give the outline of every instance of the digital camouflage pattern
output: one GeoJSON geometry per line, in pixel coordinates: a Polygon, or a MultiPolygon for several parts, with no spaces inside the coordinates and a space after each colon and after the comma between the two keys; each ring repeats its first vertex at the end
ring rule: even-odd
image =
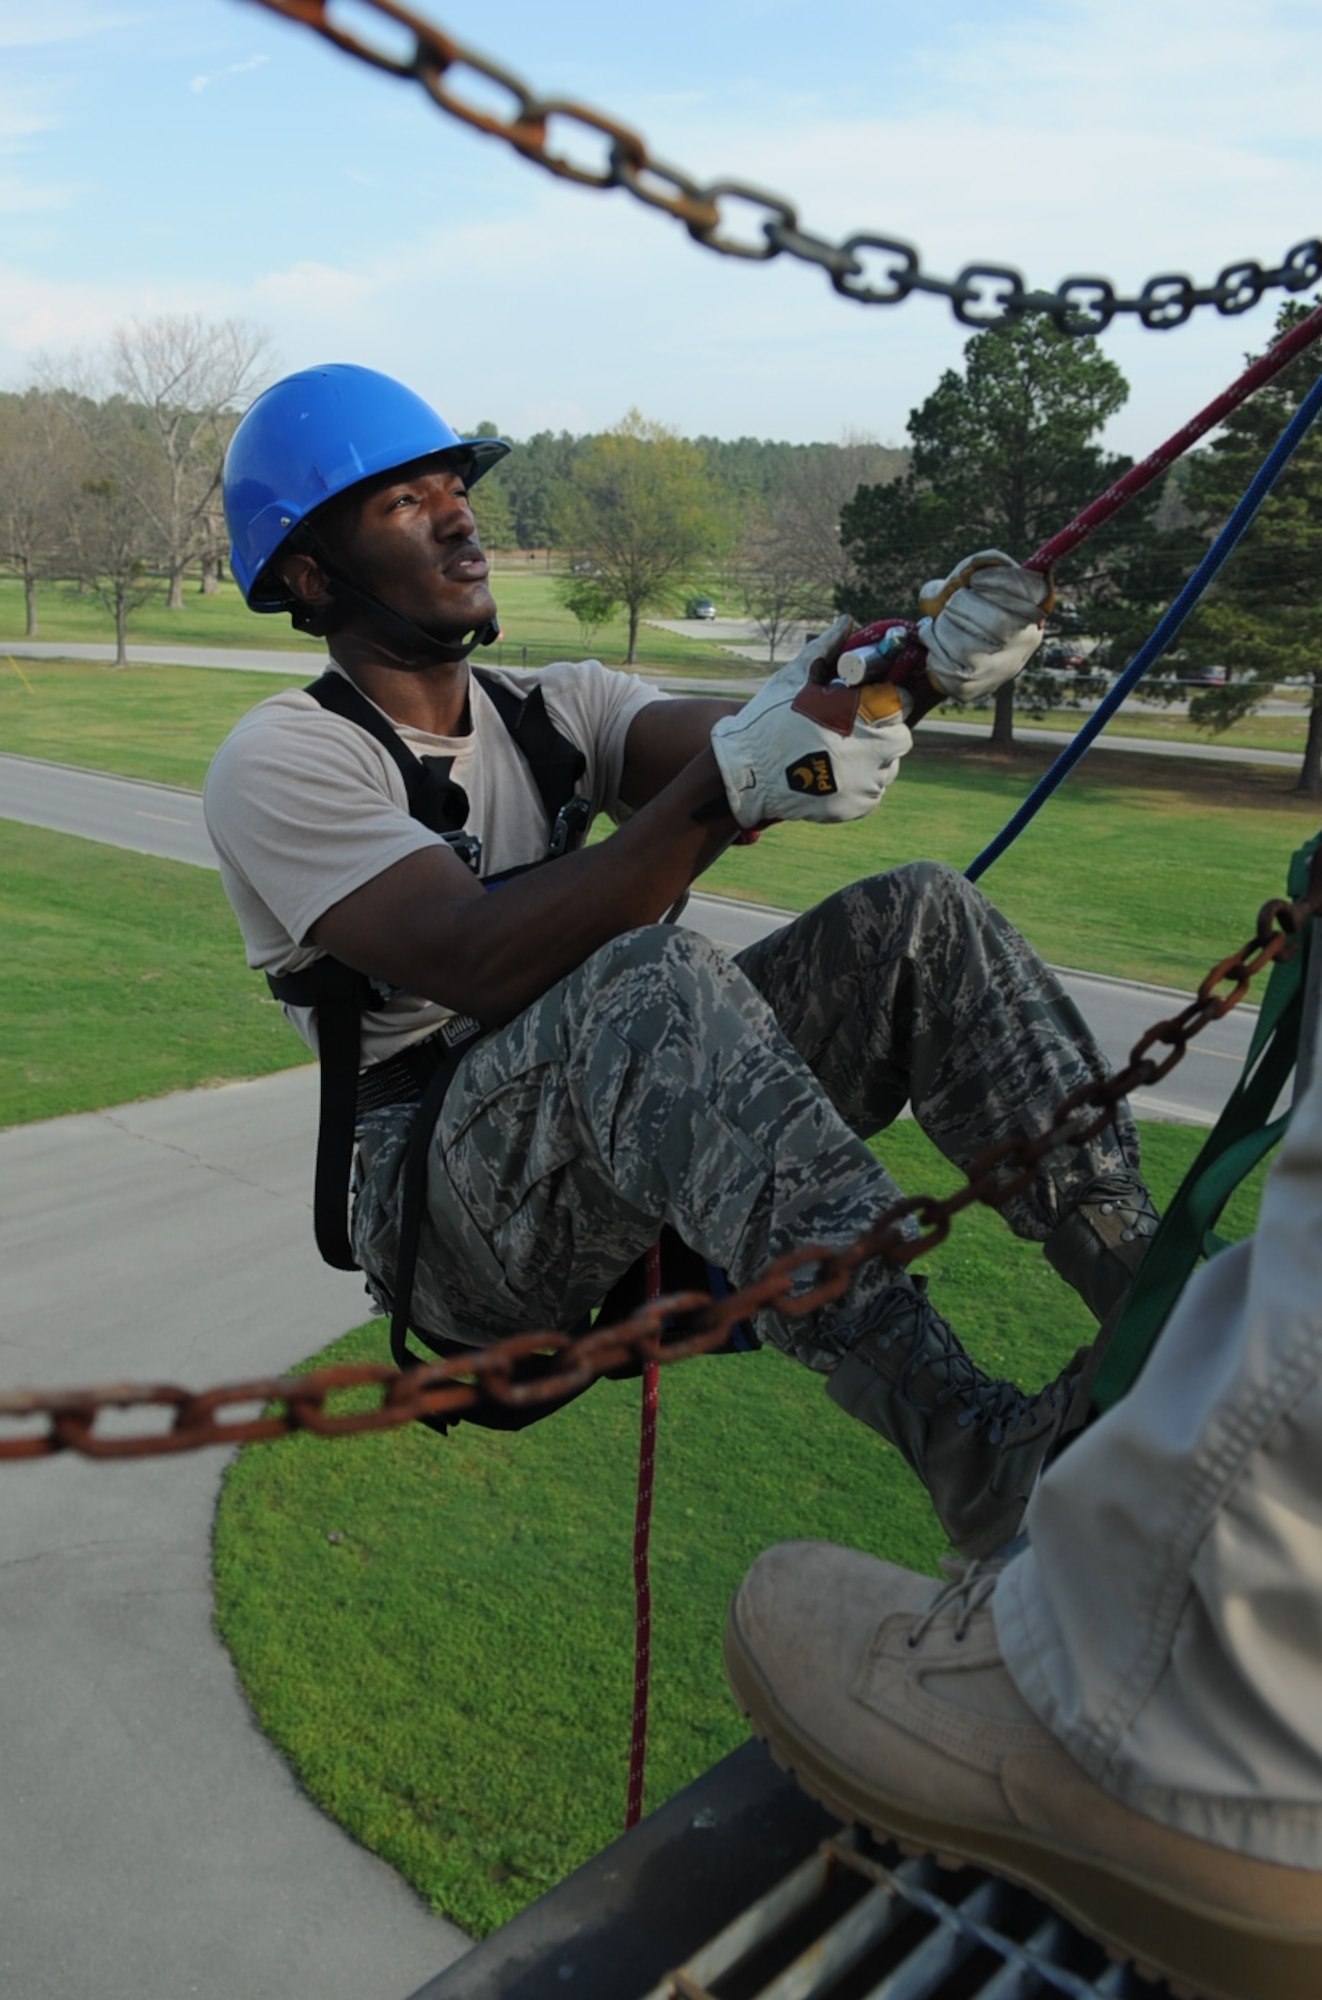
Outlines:
{"type": "MultiPolygon", "coordinates": [[[[455,1072],[433,1138],[412,1316],[418,1330],[477,1345],[535,1326],[568,1326],[590,1310],[667,1224],[741,1286],[787,1248],[852,1243],[902,1192],[863,1142],[910,1107],[923,1129],[961,1170],[1002,1138],[1034,1136],[1066,1093],[1108,1069],[1079,1012],[1029,945],[963,877],[936,863],[916,863],[854,884],[734,960],[693,932],[654,925],[615,938],[511,1023],[478,1043],[455,1072]]],[[[361,1127],[354,1246],[379,1300],[388,1304],[394,1271],[403,1161],[412,1112],[406,1107],[371,1114],[361,1127]]],[[[1042,1241],[1099,1178],[1136,1175],[1139,1148],[1131,1120],[1126,1115],[1081,1149],[1049,1155],[1040,1178],[1003,1208],[1015,1234],[1042,1241]]],[[[843,1296],[802,1321],[769,1310],[758,1317],[758,1336],[827,1372],[876,1319],[880,1293],[909,1279],[877,1258],[859,1268],[843,1296]]]]}

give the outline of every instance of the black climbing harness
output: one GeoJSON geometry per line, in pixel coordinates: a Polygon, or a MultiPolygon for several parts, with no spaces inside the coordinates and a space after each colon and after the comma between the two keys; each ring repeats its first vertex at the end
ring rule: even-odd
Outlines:
{"type": "MultiPolygon", "coordinates": [[[[453,1016],[432,1035],[360,1073],[361,1015],[387,997],[390,990],[327,954],[301,973],[267,976],[270,991],[281,1001],[315,1010],[320,1076],[320,1110],[314,1193],[314,1226],[322,1259],[339,1269],[359,1269],[349,1238],[348,1215],[355,1130],[362,1113],[387,1105],[417,1102],[402,1178],[400,1225],[390,1330],[391,1358],[403,1372],[421,1363],[407,1343],[410,1326],[437,1354],[464,1355],[470,1348],[412,1322],[412,1297],[426,1187],[427,1154],[445,1093],[461,1059],[485,1031],[469,1017],[453,1016]]],[[[452,758],[416,756],[377,708],[346,677],[329,671],[305,690],[323,707],[365,729],[389,752],[404,780],[410,816],[440,835],[491,889],[579,847],[592,817],[590,800],[575,790],[587,760],[551,723],[540,686],[523,696],[475,668],[477,678],[528,766],[552,828],[544,858],[493,876],[481,876],[481,842],[465,830],[468,797],[451,775],[452,758]]],[[[667,1227],[660,1238],[662,1291],[700,1290],[724,1297],[729,1281],[667,1227]]],[[[552,1400],[520,1406],[491,1402],[466,1411],[464,1420],[492,1429],[521,1429],[561,1408],[583,1391],[586,1383],[552,1400]]],[[[642,1260],[621,1277],[598,1311],[602,1325],[629,1316],[645,1297],[642,1260]]],[[[518,1373],[527,1380],[553,1366],[556,1358],[533,1353],[522,1358],[518,1373]]],[[[756,1336],[741,1322],[727,1343],[734,1352],[756,1350],[756,1336]]],[[[459,1418],[421,1419],[442,1432],[459,1418]]],[[[612,1374],[636,1374],[641,1364],[628,1362],[612,1374]]]]}
{"type": "MultiPolygon", "coordinates": [[[[266,976],[272,994],[282,1002],[315,1010],[320,1070],[320,1113],[314,1193],[314,1221],[317,1246],[325,1262],[344,1270],[358,1269],[349,1239],[348,1202],[355,1129],[360,1112],[420,1097],[433,1125],[444,1089],[462,1056],[482,1032],[468,1017],[452,1017],[435,1034],[360,1074],[361,1019],[365,1010],[382,1002],[389,989],[327,954],[301,972],[266,976]]],[[[440,836],[489,887],[526,871],[520,867],[495,878],[481,878],[481,841],[464,829],[469,799],[451,775],[452,758],[416,756],[381,712],[346,677],[329,670],[305,689],[322,707],[364,729],[388,751],[403,777],[410,816],[440,836]]],[[[552,826],[546,861],[571,851],[582,841],[591,817],[591,801],[575,790],[587,759],[551,722],[540,686],[522,696],[478,669],[473,671],[527,765],[552,826]]]]}

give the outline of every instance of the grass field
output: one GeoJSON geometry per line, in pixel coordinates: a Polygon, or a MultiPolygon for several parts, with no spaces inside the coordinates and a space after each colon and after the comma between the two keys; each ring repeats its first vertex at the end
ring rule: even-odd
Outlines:
{"type": "Polygon", "coordinates": [[[271,1073],[307,1056],[259,977],[246,968],[237,929],[215,873],[3,821],[5,866],[0,878],[0,924],[7,946],[0,958],[0,1126],[96,1108],[177,1089],[271,1073]]]}
{"type": "MultiPolygon", "coordinates": [[[[1186,988],[1246,935],[1260,901],[1279,889],[1287,856],[1322,818],[1317,804],[1291,794],[1289,773],[1257,767],[1162,761],[1107,751],[1087,758],[1047,809],[987,878],[987,888],[1051,961],[1186,988]]],[[[1009,816],[1053,753],[1032,743],[1008,760],[993,759],[982,745],[957,738],[922,738],[879,813],[839,828],[778,826],[753,847],[730,850],[705,879],[704,887],[773,906],[801,909],[855,876],[924,853],[962,868],[1009,816]]],[[[135,667],[115,673],[80,663],[26,662],[19,675],[0,664],[0,748],[193,787],[199,786],[214,748],[234,719],[280,684],[278,677],[201,669],[135,667]]]]}
{"type": "MultiPolygon", "coordinates": [[[[204,596],[191,584],[185,591],[183,608],[173,612],[166,609],[164,582],[154,596],[130,615],[128,627],[130,651],[133,644],[228,645],[283,649],[315,655],[323,649],[305,636],[295,633],[285,616],[257,616],[247,609],[235,584],[225,582],[214,595],[204,596]]],[[[114,619],[91,592],[80,592],[73,583],[56,581],[37,586],[38,640],[49,641],[67,640],[114,645],[114,619]]],[[[14,578],[0,578],[0,635],[18,640],[25,626],[22,585],[14,578]]]]}
{"type": "MultiPolygon", "coordinates": [[[[549,658],[577,657],[590,653],[617,664],[625,658],[628,628],[622,617],[609,621],[584,642],[577,620],[558,602],[554,577],[532,568],[501,567],[492,576],[499,607],[503,641],[499,654],[507,664],[543,664],[549,658]]],[[[212,597],[187,589],[183,609],[172,612],[165,608],[164,590],[129,617],[129,656],[135,645],[228,646],[288,650],[314,661],[325,654],[322,645],[294,632],[285,615],[255,615],[246,608],[235,584],[226,582],[212,597]]],[[[113,621],[95,597],[65,582],[38,587],[39,639],[114,644],[113,621]]],[[[709,639],[670,633],[645,624],[640,640],[639,664],[710,672],[741,665],[709,639]]],[[[0,578],[0,634],[17,640],[24,630],[22,591],[17,579],[0,578]]]]}
{"type": "MultiPolygon", "coordinates": [[[[1211,767],[1109,752],[1086,761],[981,884],[1050,962],[1187,989],[1251,931],[1260,902],[1280,889],[1289,855],[1322,821],[1322,808],[1282,790],[1279,775],[1247,767],[1211,767]]],[[[980,748],[930,738],[918,747],[879,810],[864,820],[829,829],[781,825],[751,848],[731,848],[704,879],[703,887],[758,902],[803,909],[824,893],[824,869],[841,881],[923,854],[963,868],[1007,819],[1049,759],[1048,751],[1025,751],[1008,765],[990,759],[980,748]]]]}
{"type": "MultiPolygon", "coordinates": [[[[368,1847],[399,1869],[439,1911],[481,1936],[610,1840],[622,1825],[631,1687],[630,1537],[637,1448],[637,1384],[600,1383],[574,1405],[518,1437],[461,1428],[444,1440],[420,1428],[328,1444],[308,1436],[243,1450],[226,1475],[215,1531],[216,1620],[262,1728],[287,1757],[311,1797],[368,1847]]],[[[774,1352],[699,1360],[662,1371],[653,1554],[653,1695],[647,1804],[653,1807],[742,1740],[747,1732],[725,1690],[718,1657],[725,1602],[753,1556],[771,1541],[806,1535],[843,1541],[932,1572],[944,1544],[917,1483],[892,1448],[833,1408],[814,1377],[774,1352]]],[[[1031,1246],[1016,1242],[989,1213],[961,1216],[948,1243],[928,1261],[934,1294],[985,1366],[1035,1385],[1054,1374],[1091,1330],[1087,1315],[1031,1246]]],[[[888,1131],[879,1148],[904,1185],[945,1191],[954,1176],[910,1123],[888,1131]]],[[[1200,1139],[1185,1128],[1144,1128],[1146,1168],[1164,1199],[1200,1139]]],[[[386,1355],[385,1326],[377,1321],[312,1358],[311,1364],[386,1355]]],[[[1253,1196],[1239,1196],[1231,1228],[1251,1228],[1253,1196]]]]}
{"type": "MultiPolygon", "coordinates": [[[[1130,702],[1109,726],[1109,734],[1161,743],[1189,744],[1200,747],[1224,747],[1294,753],[1302,759],[1307,733],[1306,710],[1291,714],[1261,714],[1245,718],[1224,732],[1214,733],[1193,726],[1184,712],[1160,713],[1130,702]]],[[[1085,718],[1080,710],[1057,710],[1042,718],[1016,717],[1016,731],[1030,736],[1042,730],[1075,730],[1085,718]]],[[[960,711],[949,704],[938,712],[949,719],[960,719],[960,711]]]]}
{"type": "Polygon", "coordinates": [[[317,662],[292,661],[288,682],[277,674],[169,666],[132,665],[119,671],[83,662],[4,659],[0,654],[0,750],[199,790],[215,749],[238,717],[285,685],[304,685],[316,674],[317,662]]]}

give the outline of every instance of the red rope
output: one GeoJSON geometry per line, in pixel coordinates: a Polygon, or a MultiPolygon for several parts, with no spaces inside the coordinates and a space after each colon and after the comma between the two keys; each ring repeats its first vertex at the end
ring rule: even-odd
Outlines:
{"type": "Polygon", "coordinates": [[[1138,463],[1025,560],[1025,568],[1043,571],[1079,545],[1090,533],[1159,475],[1228,414],[1322,336],[1322,305],[1287,331],[1214,400],[1146,458],[1138,463]]]}
{"type": "MultiPolygon", "coordinates": [[[[1160,475],[1204,435],[1322,336],[1322,306],[1318,306],[1285,333],[1209,404],[1143,460],[1136,464],[1023,561],[1026,569],[1043,572],[1079,546],[1091,533],[1160,475]]],[[[915,637],[898,648],[890,658],[884,678],[909,686],[926,665],[927,651],[915,637]]],[[[876,643],[896,620],[883,618],[851,636],[850,652],[876,643]]]]}
{"type": "MultiPolygon", "coordinates": [[[[653,1494],[659,1365],[648,1361],[643,1370],[638,1480],[633,1545],[633,1569],[635,1604],[635,1645],[633,1699],[625,1830],[635,1826],[641,1818],[644,1788],[650,1676],[651,1600],[648,1558],[653,1494]]],[[[654,1245],[646,1255],[646,1293],[650,1303],[661,1296],[660,1246],[654,1245]]]]}

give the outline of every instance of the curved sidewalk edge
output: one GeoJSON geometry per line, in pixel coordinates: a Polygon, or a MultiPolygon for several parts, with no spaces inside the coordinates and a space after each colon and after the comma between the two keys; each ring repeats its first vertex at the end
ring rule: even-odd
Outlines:
{"type": "MultiPolygon", "coordinates": [[[[98,2000],[266,2000],[400,2000],[468,1949],[465,1935],[431,1913],[404,1883],[309,1804],[281,1759],[256,1729],[211,1623],[210,1526],[226,1453],[207,1451],[104,1465],[67,1456],[0,1467],[6,1634],[0,1689],[8,1809],[0,1819],[0,1990],[32,2000],[96,1993],[98,2000]]],[[[309,1183],[316,1115],[316,1071],[305,1067],[258,1082],[174,1096],[0,1132],[0,1366],[6,1386],[50,1386],[129,1378],[194,1383],[275,1372],[371,1315],[359,1280],[322,1267],[312,1244],[309,1183]]]]}

